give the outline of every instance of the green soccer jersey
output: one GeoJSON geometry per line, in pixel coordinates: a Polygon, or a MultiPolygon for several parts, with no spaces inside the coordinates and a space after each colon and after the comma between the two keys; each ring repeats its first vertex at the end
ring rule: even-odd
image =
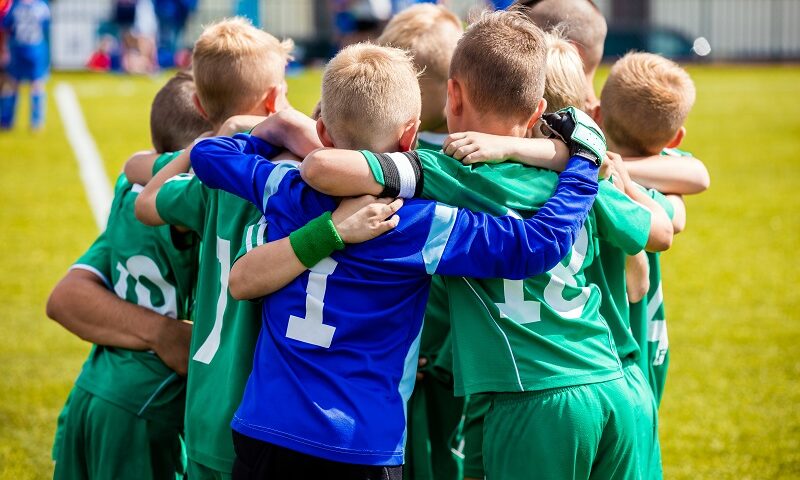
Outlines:
{"type": "Polygon", "coordinates": [[[194,326],[190,350],[185,425],[187,452],[190,460],[219,471],[231,471],[234,458],[230,424],[233,415],[241,400],[245,384],[251,370],[254,351],[261,324],[259,304],[239,301],[231,297],[228,290],[228,279],[232,263],[250,225],[255,225],[259,228],[266,228],[256,207],[229,193],[208,188],[193,175],[183,174],[172,178],[161,187],[156,200],[157,212],[167,223],[186,227],[200,235],[202,242],[197,279],[195,308],[193,314],[194,326]]]}
{"type": "MultiPolygon", "coordinates": [[[[114,197],[106,230],[73,267],[88,269],[100,275],[119,297],[169,317],[180,319],[188,319],[196,267],[197,250],[191,236],[172,237],[169,227],[147,227],[134,217],[134,202],[142,186],[130,184],[122,174],[116,183],[114,197]]],[[[183,425],[185,381],[169,368],[153,353],[95,345],[76,382],[77,386],[138,416],[176,426],[183,425]]]]}
{"type": "MultiPolygon", "coordinates": [[[[622,377],[622,372],[608,326],[599,314],[600,294],[598,287],[586,283],[584,271],[594,258],[598,238],[611,242],[627,252],[637,252],[646,241],[650,222],[649,212],[617,190],[608,182],[601,182],[599,193],[594,206],[572,249],[561,262],[549,272],[521,281],[498,279],[481,280],[446,276],[454,349],[456,395],[486,392],[508,392],[531,391],[604,381],[622,377]]],[[[405,190],[421,192],[421,196],[457,206],[499,215],[512,213],[528,218],[554,193],[558,178],[556,173],[508,162],[491,165],[467,166],[439,152],[417,150],[422,169],[422,188],[406,185],[405,190]]],[[[377,181],[383,184],[383,172],[380,161],[374,154],[363,152],[377,181]]]]}
{"type": "Polygon", "coordinates": [[[424,131],[418,133],[417,142],[417,149],[421,149],[438,151],[442,150],[443,144],[448,134],[424,131]]]}
{"type": "MultiPolygon", "coordinates": [[[[632,332],[642,351],[639,363],[649,382],[657,402],[660,404],[663,393],[669,359],[668,350],[669,344],[664,309],[664,303],[660,258],[660,252],[648,252],[649,273],[650,289],[642,301],[630,305],[631,325],[632,332]]],[[[671,219],[674,213],[674,206],[660,193],[651,189],[647,193],[662,206],[671,219]]]]}
{"type": "MultiPolygon", "coordinates": [[[[626,265],[626,257],[633,253],[627,252],[610,242],[599,240],[598,256],[586,271],[587,281],[596,285],[600,290],[602,299],[600,307],[600,312],[608,324],[611,330],[617,350],[620,359],[629,359],[637,362],[641,356],[639,344],[632,330],[630,310],[627,295],[627,288],[625,271],[626,265]]],[[[660,204],[667,203],[665,198],[658,192],[650,193],[660,204]]],[[[642,244],[640,251],[644,249],[646,244],[642,244]]]]}

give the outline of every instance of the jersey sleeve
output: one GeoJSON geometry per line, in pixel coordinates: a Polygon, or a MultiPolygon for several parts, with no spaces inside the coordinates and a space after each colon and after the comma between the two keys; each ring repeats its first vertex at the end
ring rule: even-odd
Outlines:
{"type": "Polygon", "coordinates": [[[76,261],[70,268],[70,270],[75,269],[85,270],[93,273],[103,280],[108,288],[112,289],[111,278],[111,249],[105,231],[97,237],[97,238],[85,253],[79,257],[76,261]]]}
{"type": "Polygon", "coordinates": [[[584,159],[573,158],[569,162],[566,170],[560,175],[555,194],[544,204],[534,216],[526,220],[513,216],[497,217],[437,204],[431,230],[422,252],[426,270],[430,274],[452,275],[485,278],[521,279],[542,273],[552,268],[568,253],[588,215],[598,191],[597,167],[584,159]]]}
{"type": "Polygon", "coordinates": [[[675,213],[673,204],[660,192],[654,189],[647,189],[646,193],[664,209],[671,221],[673,218],[675,213]]]}
{"type": "Polygon", "coordinates": [[[208,191],[201,181],[195,176],[190,174],[179,174],[166,181],[159,190],[156,197],[156,208],[160,217],[167,223],[176,226],[182,226],[202,235],[205,223],[205,213],[208,201],[208,191]]]}
{"type": "Polygon", "coordinates": [[[450,198],[456,197],[463,186],[458,181],[460,166],[469,169],[453,158],[448,156],[441,152],[421,149],[402,153],[377,153],[366,151],[360,151],[365,158],[376,181],[385,188],[381,196],[406,198],[419,197],[433,199],[451,204],[450,198]]]}
{"type": "Polygon", "coordinates": [[[202,140],[193,147],[191,154],[191,162],[195,173],[208,187],[223,190],[240,197],[263,209],[264,192],[271,173],[278,165],[267,160],[280,152],[277,148],[255,136],[238,134],[233,137],[218,137],[202,140]]]}
{"type": "Polygon", "coordinates": [[[173,160],[181,154],[184,150],[179,150],[181,151],[173,152],[163,153],[157,157],[153,164],[152,171],[152,175],[154,176],[162,169],[173,160]]]}
{"type": "Polygon", "coordinates": [[[595,204],[595,210],[597,222],[597,233],[598,237],[618,247],[628,255],[634,255],[644,249],[648,241],[651,223],[651,216],[649,210],[629,197],[623,192],[618,189],[609,181],[601,181],[599,185],[599,192],[595,204]]]}
{"type": "Polygon", "coordinates": [[[265,217],[262,216],[258,222],[250,225],[245,229],[245,233],[242,239],[242,244],[234,259],[233,264],[246,254],[256,247],[267,243],[267,225],[265,217]]]}

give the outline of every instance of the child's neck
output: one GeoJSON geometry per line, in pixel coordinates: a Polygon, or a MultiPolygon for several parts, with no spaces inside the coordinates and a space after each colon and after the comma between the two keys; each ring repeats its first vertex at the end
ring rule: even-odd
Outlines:
{"type": "MultiPolygon", "coordinates": [[[[523,124],[516,124],[506,121],[502,121],[486,116],[480,116],[473,119],[465,119],[459,126],[459,131],[472,131],[500,136],[517,137],[525,137],[527,133],[527,126],[523,124]]],[[[457,133],[455,130],[449,133],[457,133]]]]}
{"type": "Polygon", "coordinates": [[[642,157],[654,155],[658,154],[660,151],[660,149],[654,152],[650,152],[644,151],[640,149],[619,145],[614,142],[609,138],[607,138],[607,150],[618,154],[624,158],[631,157],[642,157]]]}

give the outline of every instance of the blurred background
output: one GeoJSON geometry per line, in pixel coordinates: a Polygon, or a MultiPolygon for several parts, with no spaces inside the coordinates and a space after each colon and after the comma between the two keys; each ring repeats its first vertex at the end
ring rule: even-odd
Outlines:
{"type": "MultiPolygon", "coordinates": [[[[670,370],[659,418],[665,473],[667,479],[800,479],[800,272],[797,250],[800,245],[800,159],[800,0],[597,0],[610,25],[605,54],[608,64],[629,50],[651,51],[674,58],[687,68],[697,87],[697,101],[687,121],[688,134],[682,147],[706,163],[711,175],[711,188],[704,194],[687,198],[688,228],[662,258],[671,355],[670,370]]],[[[0,479],[40,479],[52,476],[50,453],[57,417],[90,346],[45,317],[45,303],[50,290],[97,235],[105,221],[113,182],[126,159],[135,151],[151,148],[148,117],[152,98],[177,67],[188,65],[190,48],[205,23],[234,14],[245,15],[275,36],[293,38],[298,46],[287,78],[292,106],[309,114],[318,99],[322,65],[341,45],[375,36],[389,17],[410,2],[386,0],[53,0],[47,34],[53,71],[46,84],[46,122],[32,130],[26,120],[31,107],[27,96],[20,94],[17,125],[0,136],[0,479]]],[[[445,2],[464,19],[473,8],[503,8],[509,1],[450,0],[445,2]]],[[[595,86],[599,93],[609,68],[599,70],[595,86]]],[[[10,0],[0,0],[1,17],[10,0]]]]}
{"type": "MultiPolygon", "coordinates": [[[[162,67],[186,63],[187,57],[181,52],[191,46],[204,24],[219,18],[236,14],[245,16],[276,36],[293,38],[299,47],[295,57],[302,63],[327,58],[343,43],[376,34],[391,14],[414,2],[410,0],[115,0],[54,0],[52,4],[51,46],[53,67],[57,69],[83,69],[96,51],[107,52],[110,58],[109,67],[115,70],[123,69],[121,58],[126,50],[146,50],[157,44],[158,62],[162,67]]],[[[597,4],[609,20],[609,33],[606,45],[606,56],[613,59],[632,49],[651,51],[682,60],[725,61],[768,61],[800,59],[800,0],[597,0],[597,4]]],[[[504,8],[510,1],[451,0],[444,2],[464,19],[471,9],[488,6],[504,8]]]]}

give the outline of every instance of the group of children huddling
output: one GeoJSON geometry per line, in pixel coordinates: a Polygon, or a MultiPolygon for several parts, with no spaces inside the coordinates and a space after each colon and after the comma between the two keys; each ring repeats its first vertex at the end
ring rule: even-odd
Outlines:
{"type": "Polygon", "coordinates": [[[55,478],[323,479],[632,479],[661,477],[657,414],[669,359],[658,252],[668,249],[687,218],[681,195],[699,193],[709,186],[703,163],[677,150],[696,92],[687,73],[671,61],[652,54],[630,53],[613,65],[599,102],[591,89],[606,30],[604,18],[588,0],[543,0],[534,6],[481,14],[468,27],[444,6],[415,5],[394,17],[375,44],[355,44],[342,49],[326,66],[314,119],[289,107],[284,72],[292,46],[236,18],[208,26],[194,45],[192,74],[178,73],[155,97],[150,118],[154,152],[135,153],[118,180],[107,228],[53,291],[47,314],[94,345],[60,416],[54,448],[55,478]]]}

